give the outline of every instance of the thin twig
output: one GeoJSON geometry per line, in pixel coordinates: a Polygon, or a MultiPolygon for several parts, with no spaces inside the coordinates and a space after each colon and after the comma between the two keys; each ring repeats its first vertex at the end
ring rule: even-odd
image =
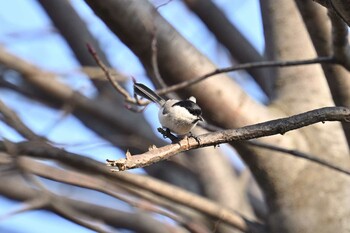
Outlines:
{"type": "Polygon", "coordinates": [[[276,151],[283,153],[292,155],[295,157],[303,158],[308,160],[319,164],[329,168],[345,174],[350,175],[350,171],[344,169],[335,165],[333,165],[328,162],[316,157],[316,156],[311,155],[295,150],[287,149],[273,145],[268,144],[259,142],[257,141],[245,141],[244,143],[248,144],[249,145],[266,149],[276,151]]]}
{"type": "Polygon", "coordinates": [[[158,54],[157,39],[157,35],[156,37],[157,32],[157,28],[154,26],[154,28],[152,34],[151,48],[152,52],[152,66],[155,80],[157,81],[161,88],[165,88],[167,86],[163,80],[160,73],[158,63],[158,54]]]}
{"type": "Polygon", "coordinates": [[[278,67],[287,67],[292,66],[307,65],[321,63],[325,63],[336,64],[336,60],[332,57],[317,57],[317,58],[301,60],[293,61],[266,61],[256,62],[241,64],[229,67],[216,69],[213,71],[202,76],[173,85],[166,88],[160,89],[156,91],[159,94],[164,94],[170,92],[176,91],[183,88],[193,85],[204,80],[208,78],[219,74],[231,72],[241,70],[255,68],[278,67]]]}
{"type": "Polygon", "coordinates": [[[125,89],[120,86],[118,82],[117,82],[113,79],[109,70],[107,66],[102,62],[94,48],[89,44],[87,44],[87,46],[88,50],[95,60],[97,64],[103,71],[105,75],[110,82],[117,91],[125,97],[125,99],[127,99],[131,98],[129,94],[125,89]]]}
{"type": "MultiPolygon", "coordinates": [[[[157,32],[157,28],[154,22],[156,17],[157,17],[157,10],[164,6],[165,6],[171,2],[173,0],[169,0],[168,2],[163,3],[156,7],[155,8],[153,12],[152,10],[153,16],[152,33],[151,48],[152,54],[151,61],[152,67],[154,74],[154,80],[157,87],[158,84],[158,88],[167,88],[167,85],[162,77],[160,73],[158,61],[158,47],[157,32]]],[[[178,98],[175,93],[171,93],[167,95],[169,98],[176,99],[178,98]]]]}
{"type": "Polygon", "coordinates": [[[168,0],[167,2],[162,3],[154,8],[157,9],[157,10],[162,7],[170,3],[171,1],[172,3],[172,0],[168,0]]]}
{"type": "Polygon", "coordinates": [[[116,91],[120,93],[124,98],[126,102],[134,104],[142,105],[146,105],[150,102],[146,101],[144,101],[136,100],[112,77],[110,70],[102,61],[99,57],[97,53],[93,47],[89,44],[87,44],[87,46],[88,50],[95,60],[97,64],[103,71],[106,77],[112,85],[116,91]]]}

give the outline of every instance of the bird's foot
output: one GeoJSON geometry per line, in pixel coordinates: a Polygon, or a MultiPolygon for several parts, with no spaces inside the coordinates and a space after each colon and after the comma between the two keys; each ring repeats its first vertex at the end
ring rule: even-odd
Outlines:
{"type": "Polygon", "coordinates": [[[171,133],[169,129],[167,127],[165,130],[162,128],[158,128],[158,130],[157,128],[158,132],[162,134],[164,139],[169,138],[172,142],[173,143],[177,142],[181,139],[171,133]]]}
{"type": "Polygon", "coordinates": [[[202,144],[199,142],[201,142],[200,138],[192,134],[192,132],[189,132],[188,138],[194,138],[198,144],[198,145],[202,144]]]}

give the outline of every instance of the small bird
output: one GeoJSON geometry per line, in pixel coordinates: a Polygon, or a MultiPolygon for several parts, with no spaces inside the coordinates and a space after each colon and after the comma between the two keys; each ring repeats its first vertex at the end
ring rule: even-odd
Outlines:
{"type": "Polygon", "coordinates": [[[186,100],[180,100],[172,99],[166,100],[161,97],[149,88],[143,84],[139,83],[134,83],[134,93],[149,100],[158,104],[159,108],[158,116],[160,123],[162,127],[179,136],[184,136],[190,133],[191,130],[196,126],[199,121],[203,121],[201,108],[196,104],[196,100],[193,96],[186,100]]]}

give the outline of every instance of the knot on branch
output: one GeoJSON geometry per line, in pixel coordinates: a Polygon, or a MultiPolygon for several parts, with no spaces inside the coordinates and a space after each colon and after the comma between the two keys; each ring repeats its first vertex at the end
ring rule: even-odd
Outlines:
{"type": "Polygon", "coordinates": [[[151,151],[156,149],[158,148],[154,145],[151,145],[148,149],[148,151],[151,151]]]}

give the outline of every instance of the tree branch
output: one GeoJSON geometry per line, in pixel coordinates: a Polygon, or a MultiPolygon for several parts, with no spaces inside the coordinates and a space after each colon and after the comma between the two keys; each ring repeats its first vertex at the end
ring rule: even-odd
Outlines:
{"type": "Polygon", "coordinates": [[[343,107],[327,107],[314,110],[289,117],[269,121],[236,129],[231,129],[197,136],[200,142],[199,144],[195,139],[187,137],[177,143],[158,148],[154,146],[150,148],[148,152],[141,154],[131,156],[129,152],[126,153],[126,158],[115,160],[107,160],[108,166],[117,167],[117,169],[112,169],[112,171],[122,171],[130,169],[144,167],[169,158],[174,155],[188,150],[211,146],[216,146],[223,143],[245,140],[278,134],[283,134],[289,131],[320,122],[329,121],[350,121],[350,109],[343,107]]]}
{"type": "MultiPolygon", "coordinates": [[[[330,17],[327,16],[325,8],[311,1],[300,0],[296,0],[300,12],[302,16],[318,56],[333,56],[332,36],[331,29],[330,17]]],[[[333,100],[336,106],[341,106],[350,107],[350,84],[349,73],[343,65],[322,64],[322,68],[328,83],[329,88],[331,92],[333,100]]],[[[347,139],[348,145],[350,146],[350,123],[342,123],[343,128],[347,139]]]]}
{"type": "MultiPolygon", "coordinates": [[[[122,95],[126,102],[135,104],[139,104],[142,105],[135,98],[131,97],[131,95],[113,78],[110,71],[106,65],[103,62],[98,55],[95,49],[88,43],[87,45],[87,49],[94,59],[97,65],[101,68],[109,82],[110,82],[115,90],[122,95]]],[[[147,101],[144,105],[149,102],[147,101]]]]}
{"type": "Polygon", "coordinates": [[[338,62],[342,64],[349,72],[350,69],[350,47],[348,37],[348,26],[340,19],[336,13],[336,12],[331,9],[328,12],[329,18],[331,19],[332,27],[333,47],[334,55],[338,62]]]}
{"type": "MultiPolygon", "coordinates": [[[[338,166],[331,164],[328,162],[315,156],[310,155],[296,150],[287,149],[280,147],[256,141],[246,141],[245,143],[252,146],[259,147],[265,149],[276,151],[291,155],[295,157],[307,159],[308,160],[319,164],[329,168],[345,174],[350,175],[350,171],[344,169],[338,166]]],[[[280,153],[275,153],[278,154],[280,153]]]]}
{"type": "Polygon", "coordinates": [[[29,128],[25,125],[15,112],[6,106],[5,103],[0,100],[0,115],[1,115],[0,119],[9,126],[16,130],[17,132],[25,138],[29,140],[45,140],[44,137],[39,136],[29,128]]]}
{"type": "Polygon", "coordinates": [[[289,61],[265,61],[246,63],[224,68],[218,68],[211,72],[199,77],[193,79],[187,80],[177,84],[161,89],[157,90],[157,94],[164,94],[169,92],[176,91],[181,89],[195,84],[204,80],[208,78],[219,74],[231,72],[240,70],[256,68],[277,67],[286,67],[293,66],[308,65],[322,63],[322,64],[327,63],[336,64],[336,60],[332,57],[317,57],[317,58],[301,60],[289,61]]]}
{"type": "MultiPolygon", "coordinates": [[[[69,167],[73,167],[81,172],[86,172],[92,175],[103,176],[111,178],[113,182],[109,184],[114,186],[114,182],[130,185],[132,187],[142,190],[148,191],[166,199],[182,205],[206,215],[214,219],[230,225],[245,232],[264,233],[264,225],[252,220],[243,217],[235,211],[229,208],[225,207],[207,199],[172,185],[141,175],[126,173],[110,173],[103,164],[89,158],[60,149],[51,146],[45,143],[36,141],[34,142],[29,142],[13,143],[16,147],[16,152],[20,155],[27,155],[36,158],[45,158],[59,162],[69,167]]],[[[0,151],[7,151],[5,143],[0,141],[0,151]]]]}
{"type": "Polygon", "coordinates": [[[327,8],[330,10],[334,10],[338,17],[344,21],[349,27],[350,25],[350,6],[348,1],[346,0],[314,0],[314,1],[327,8]]]}
{"type": "MultiPolygon", "coordinates": [[[[230,53],[232,57],[239,63],[255,62],[264,61],[265,59],[242,34],[235,25],[231,23],[227,16],[224,13],[212,0],[185,0],[184,3],[200,18],[210,31],[214,34],[217,39],[230,53]],[[233,40],[236,43],[232,43],[233,40]]],[[[247,71],[258,84],[261,88],[268,96],[272,96],[273,86],[273,76],[269,74],[268,69],[249,69],[247,71]]]]}
{"type": "MultiPolygon", "coordinates": [[[[61,169],[38,162],[28,157],[24,156],[19,159],[21,167],[34,174],[48,179],[63,183],[85,188],[98,191],[111,196],[139,209],[147,211],[166,216],[176,221],[181,225],[191,229],[196,227],[200,227],[193,219],[189,219],[171,210],[162,208],[156,203],[150,200],[148,200],[140,196],[140,200],[132,194],[134,193],[128,191],[131,187],[126,188],[125,186],[112,182],[104,177],[97,177],[74,171],[61,169]]],[[[166,223],[157,222],[150,215],[148,220],[146,216],[144,216],[145,223],[153,222],[157,223],[157,228],[159,231],[164,230],[169,227],[166,223]]],[[[171,202],[171,206],[173,207],[175,203],[171,202]]],[[[158,196],[156,200],[160,200],[158,196]]],[[[138,215],[135,212],[135,217],[138,215]]],[[[138,191],[142,191],[139,188],[138,191]]]]}
{"type": "MultiPolygon", "coordinates": [[[[60,34],[66,41],[77,59],[82,66],[96,66],[95,62],[93,58],[86,49],[85,44],[88,43],[92,45],[95,49],[99,55],[101,60],[109,67],[111,67],[106,56],[103,52],[99,45],[99,43],[96,39],[88,29],[86,24],[78,14],[72,6],[71,2],[67,1],[58,1],[42,0],[38,0],[38,1],[44,9],[54,25],[60,33],[60,34]]],[[[92,79],[93,84],[96,86],[99,91],[103,91],[105,88],[107,83],[102,80],[96,79],[92,79]]]]}
{"type": "MultiPolygon", "coordinates": [[[[158,221],[145,214],[139,213],[131,213],[118,210],[103,206],[85,202],[75,199],[71,199],[64,196],[52,194],[52,201],[60,200],[64,205],[74,209],[75,212],[79,212],[78,216],[85,215],[93,219],[99,219],[105,223],[103,224],[116,228],[123,228],[135,232],[155,233],[155,232],[159,233],[168,232],[166,233],[175,232],[174,228],[170,229],[158,221]]],[[[0,190],[1,195],[15,200],[22,201],[32,200],[40,195],[40,191],[27,185],[25,181],[17,174],[13,174],[9,175],[2,175],[0,178],[1,183],[0,190]]],[[[49,204],[41,208],[57,214],[69,220],[74,221],[70,216],[59,211],[49,204]]],[[[95,221],[90,222],[95,224],[95,221]]]]}

